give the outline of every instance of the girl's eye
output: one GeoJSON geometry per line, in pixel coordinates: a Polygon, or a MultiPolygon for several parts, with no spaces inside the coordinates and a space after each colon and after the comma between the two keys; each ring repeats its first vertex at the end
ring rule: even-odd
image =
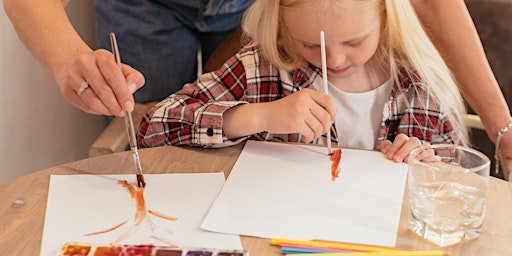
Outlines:
{"type": "Polygon", "coordinates": [[[319,47],[319,45],[307,44],[303,44],[303,47],[307,49],[315,49],[319,47]]]}
{"type": "Polygon", "coordinates": [[[357,47],[361,45],[362,43],[362,41],[358,41],[360,42],[356,42],[348,43],[348,46],[353,47],[357,47]]]}

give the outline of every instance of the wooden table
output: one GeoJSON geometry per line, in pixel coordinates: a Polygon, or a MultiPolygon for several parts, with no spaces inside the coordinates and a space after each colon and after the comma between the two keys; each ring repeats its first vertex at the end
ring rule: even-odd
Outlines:
{"type": "MultiPolygon", "coordinates": [[[[55,174],[128,174],[133,171],[132,158],[130,151],[90,158],[65,164],[33,173],[4,184],[0,185],[0,255],[21,255],[25,256],[38,255],[40,250],[50,175],[55,174]]],[[[490,178],[487,214],[483,229],[483,233],[480,238],[445,248],[443,249],[453,255],[469,256],[474,255],[497,256],[512,255],[512,184],[496,178],[490,178]]],[[[224,172],[227,178],[244,145],[240,144],[232,147],[219,149],[206,149],[187,147],[176,147],[168,146],[139,150],[143,169],[146,173],[164,173],[187,172],[191,173],[208,172],[224,172]]],[[[408,202],[404,200],[401,219],[396,246],[421,250],[431,250],[440,248],[422,239],[407,228],[408,202]]],[[[271,246],[268,239],[242,236],[242,243],[245,249],[249,250],[251,256],[264,256],[281,255],[278,248],[271,246]]]]}

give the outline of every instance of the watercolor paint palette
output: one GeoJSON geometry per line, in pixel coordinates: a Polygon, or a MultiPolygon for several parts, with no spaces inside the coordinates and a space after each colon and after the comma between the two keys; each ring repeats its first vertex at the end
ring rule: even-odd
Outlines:
{"type": "Polygon", "coordinates": [[[249,256],[249,252],[242,250],[207,249],[203,248],[178,248],[161,246],[147,245],[136,245],[94,246],[89,244],[67,243],[62,249],[60,256],[249,256]]]}

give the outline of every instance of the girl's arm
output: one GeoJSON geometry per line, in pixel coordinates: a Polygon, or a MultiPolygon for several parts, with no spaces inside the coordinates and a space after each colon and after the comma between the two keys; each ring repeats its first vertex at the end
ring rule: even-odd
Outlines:
{"type": "Polygon", "coordinates": [[[247,103],[244,92],[247,85],[244,67],[238,54],[231,58],[217,71],[201,75],[195,82],[186,84],[182,89],[174,93],[156,105],[145,114],[139,127],[138,140],[138,145],[142,147],[152,147],[166,145],[187,145],[207,147],[223,147],[232,145],[242,141],[245,137],[234,140],[225,136],[223,131],[224,125],[223,114],[230,109],[247,103]]]}
{"type": "MultiPolygon", "coordinates": [[[[463,0],[451,0],[447,1],[431,0],[410,0],[418,15],[431,37],[433,41],[457,79],[460,90],[466,100],[480,117],[490,139],[496,144],[497,133],[510,122],[510,111],[488,62],[477,32],[466,6],[463,0]]],[[[512,157],[512,132],[508,132],[502,139],[500,149],[505,157],[512,157]]]]}
{"type": "Polygon", "coordinates": [[[85,112],[95,114],[116,115],[122,113],[123,109],[131,111],[134,102],[132,93],[143,85],[144,81],[142,74],[126,65],[123,65],[123,72],[120,72],[110,52],[103,50],[93,51],[80,37],[70,22],[65,11],[65,7],[70,0],[3,0],[4,8],[23,44],[41,64],[45,70],[58,84],[65,99],[72,104],[85,112]],[[88,82],[93,90],[87,88],[80,97],[76,92],[84,81],[88,82]]]}
{"type": "Polygon", "coordinates": [[[308,143],[328,132],[331,126],[334,121],[337,110],[333,100],[330,96],[322,92],[306,88],[280,99],[270,102],[246,104],[235,107],[228,110],[223,114],[224,120],[224,124],[223,131],[228,138],[233,139],[254,134],[261,132],[268,132],[276,134],[289,134],[296,133],[304,135],[304,142],[308,143]]]}

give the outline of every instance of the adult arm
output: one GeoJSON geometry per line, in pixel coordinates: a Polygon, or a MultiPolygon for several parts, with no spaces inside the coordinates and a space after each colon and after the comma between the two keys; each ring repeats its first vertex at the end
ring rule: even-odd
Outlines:
{"type": "Polygon", "coordinates": [[[39,62],[45,70],[57,83],[63,96],[68,102],[87,113],[109,115],[122,115],[123,110],[132,111],[134,103],[132,94],[145,83],[141,73],[126,65],[122,65],[122,73],[118,68],[111,53],[105,50],[99,50],[93,51],[80,37],[70,22],[65,11],[65,7],[70,0],[3,0],[4,8],[14,27],[20,39],[25,46],[39,62]],[[83,81],[89,82],[91,89],[86,89],[80,96],[76,93],[83,81]]]}
{"type": "MultiPolygon", "coordinates": [[[[495,144],[498,132],[510,122],[510,111],[503,95],[488,62],[477,32],[468,10],[463,0],[451,0],[447,1],[431,0],[410,0],[420,19],[430,34],[433,41],[457,79],[459,88],[463,96],[476,113],[480,116],[489,137],[495,144]]],[[[508,158],[512,157],[512,133],[508,133],[502,138],[500,149],[502,154],[508,158]]]]}

